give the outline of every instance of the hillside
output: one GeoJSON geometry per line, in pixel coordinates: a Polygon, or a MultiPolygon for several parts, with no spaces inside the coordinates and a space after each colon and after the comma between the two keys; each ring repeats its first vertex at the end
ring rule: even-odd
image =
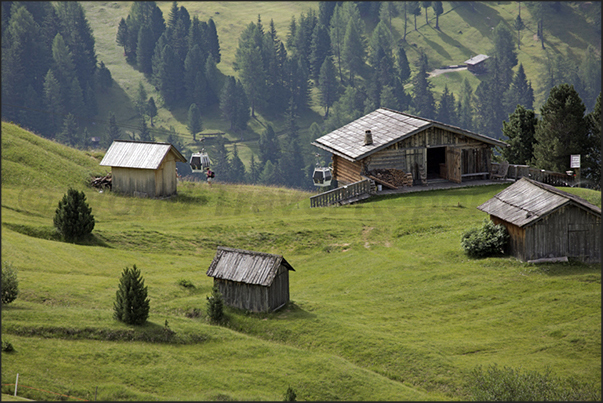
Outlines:
{"type": "MultiPolygon", "coordinates": [[[[496,365],[545,372],[548,367],[556,377],[594,383],[600,391],[601,367],[601,267],[577,263],[534,266],[505,257],[469,260],[459,247],[460,233],[486,218],[475,207],[505,187],[500,185],[382,197],[347,207],[309,209],[309,193],[282,188],[216,184],[210,189],[198,183],[180,183],[178,196],[168,200],[133,199],[87,188],[81,184],[94,167],[91,156],[40,139],[10,124],[2,123],[2,259],[17,268],[21,293],[15,302],[3,307],[2,340],[11,342],[17,352],[2,354],[2,384],[13,383],[18,372],[21,385],[91,400],[98,386],[98,400],[280,400],[289,385],[295,390],[298,400],[468,400],[471,371],[478,366],[496,365]],[[296,270],[291,273],[291,304],[275,314],[254,314],[227,308],[228,323],[220,327],[206,322],[206,299],[213,283],[205,274],[218,245],[283,254],[296,270]],[[67,188],[73,185],[84,189],[96,220],[93,244],[84,245],[63,243],[50,237],[55,207],[67,188]],[[112,306],[121,270],[134,264],[142,271],[151,301],[150,321],[142,327],[129,327],[112,319],[112,306]],[[33,186],[26,173],[41,154],[74,161],[47,164],[45,177],[57,179],[51,187],[33,186]],[[18,144],[36,144],[35,153],[17,152],[18,144]],[[12,172],[5,182],[4,161],[12,172]],[[180,280],[187,280],[195,287],[184,288],[180,280]]],[[[55,397],[33,389],[19,388],[20,396],[43,400],[55,397]]],[[[584,195],[601,200],[597,192],[579,189],[584,195]]],[[[12,394],[12,387],[3,385],[2,392],[12,394]]]]}
{"type": "MultiPolygon", "coordinates": [[[[444,12],[439,18],[439,30],[435,30],[435,15],[429,10],[427,23],[423,12],[417,19],[417,31],[414,30],[412,16],[409,20],[406,42],[402,40],[404,25],[402,15],[392,18],[394,40],[406,51],[414,75],[420,50],[426,53],[431,68],[460,64],[472,56],[493,51],[492,30],[501,21],[512,29],[517,13],[517,2],[443,2],[444,12]]],[[[143,80],[148,95],[158,99],[158,92],[144,79],[142,74],[126,63],[122,49],[115,44],[118,21],[127,16],[132,2],[83,2],[87,17],[94,32],[98,57],[111,71],[116,84],[99,101],[100,113],[95,126],[88,127],[88,131],[97,135],[103,131],[109,109],[116,113],[118,121],[126,131],[136,130],[138,124],[133,104],[139,81],[143,80]]],[[[535,90],[535,109],[538,110],[544,101],[545,93],[541,90],[545,61],[556,54],[568,56],[577,61],[581,60],[588,45],[594,46],[600,53],[601,39],[592,24],[588,9],[575,4],[561,2],[559,11],[548,16],[544,28],[546,49],[542,49],[535,34],[536,25],[523,1],[520,11],[526,28],[520,34],[521,46],[517,56],[535,90]]],[[[310,9],[318,11],[318,2],[178,2],[187,9],[191,16],[198,15],[202,21],[212,17],[216,23],[223,61],[217,66],[223,75],[237,75],[233,68],[234,57],[240,34],[250,22],[256,22],[259,14],[265,26],[273,19],[279,37],[284,41],[287,36],[291,19],[310,9]]],[[[248,167],[251,154],[258,155],[257,139],[267,123],[271,123],[279,134],[284,135],[285,122],[283,118],[270,119],[259,114],[257,120],[250,119],[247,134],[232,134],[217,107],[202,113],[205,132],[226,132],[226,138],[237,143],[240,157],[248,167]]],[[[166,129],[157,135],[159,140],[165,140],[170,126],[174,128],[186,148],[191,151],[197,148],[186,128],[186,110],[160,108],[156,124],[166,129]]],[[[430,80],[437,101],[446,84],[458,98],[463,80],[467,78],[474,89],[487,76],[476,76],[466,71],[445,73],[430,80]]],[[[316,149],[310,145],[308,129],[312,122],[322,123],[325,110],[318,103],[318,91],[313,87],[312,94],[314,102],[311,110],[301,115],[299,125],[302,146],[308,163],[316,149]]],[[[365,17],[366,35],[368,39],[377,22],[365,17]]],[[[166,17],[173,2],[157,2],[166,17]]],[[[406,91],[413,87],[407,83],[406,91]]],[[[231,151],[233,144],[226,146],[231,151]]]]}

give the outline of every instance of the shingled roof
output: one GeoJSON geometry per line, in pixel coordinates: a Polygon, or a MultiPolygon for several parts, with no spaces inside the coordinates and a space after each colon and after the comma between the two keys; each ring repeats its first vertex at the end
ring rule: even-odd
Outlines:
{"type": "Polygon", "coordinates": [[[358,161],[397,142],[405,139],[430,127],[436,127],[444,129],[496,146],[507,147],[506,143],[487,136],[475,133],[450,125],[427,119],[414,116],[386,108],[380,108],[358,119],[315,140],[312,145],[320,148],[351,161],[358,161]],[[373,143],[369,145],[364,144],[365,130],[371,130],[373,143]]]}
{"type": "Polygon", "coordinates": [[[278,269],[282,263],[288,270],[295,271],[291,265],[280,255],[264,253],[218,246],[216,254],[206,273],[210,277],[237,282],[265,286],[270,286],[276,276],[278,269]]]}
{"type": "Polygon", "coordinates": [[[600,216],[602,212],[600,208],[575,195],[560,190],[552,186],[526,178],[522,178],[481,205],[477,207],[480,210],[520,227],[524,227],[530,225],[563,206],[572,203],[593,213],[600,216]]]}
{"type": "Polygon", "coordinates": [[[145,142],[137,141],[114,140],[105,155],[100,164],[102,166],[107,166],[123,168],[158,169],[167,154],[171,151],[176,155],[176,161],[181,162],[187,162],[186,158],[170,143],[145,142]]]}

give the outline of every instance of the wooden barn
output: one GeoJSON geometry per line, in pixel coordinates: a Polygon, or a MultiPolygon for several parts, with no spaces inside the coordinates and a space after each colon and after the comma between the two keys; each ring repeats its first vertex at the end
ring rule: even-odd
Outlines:
{"type": "Polygon", "coordinates": [[[110,166],[112,170],[112,189],[120,193],[143,197],[166,197],[177,193],[177,181],[176,162],[187,162],[186,158],[170,143],[163,143],[132,141],[114,140],[101,162],[100,166],[110,166]]]}
{"type": "Polygon", "coordinates": [[[521,260],[526,261],[547,258],[569,257],[588,262],[600,262],[601,246],[601,209],[579,197],[557,189],[555,187],[526,178],[522,178],[476,208],[489,214],[492,221],[497,224],[503,224],[509,232],[510,240],[507,252],[521,260]]]}
{"type": "Polygon", "coordinates": [[[218,247],[217,252],[206,274],[214,279],[214,284],[222,294],[227,305],[237,308],[255,312],[267,312],[274,311],[284,306],[289,300],[289,271],[294,269],[283,257],[279,255],[222,247],[218,247]]]}
{"type": "Polygon", "coordinates": [[[506,143],[483,135],[467,131],[460,128],[385,108],[380,108],[354,121],[315,140],[312,144],[332,154],[333,176],[341,186],[362,180],[377,169],[397,169],[412,174],[413,184],[425,184],[430,179],[443,178],[456,183],[472,179],[487,178],[490,171],[492,146],[507,147],[506,143]]]}
{"type": "Polygon", "coordinates": [[[481,54],[464,61],[467,66],[467,70],[475,74],[479,74],[487,72],[486,60],[489,59],[489,56],[481,54]]]}

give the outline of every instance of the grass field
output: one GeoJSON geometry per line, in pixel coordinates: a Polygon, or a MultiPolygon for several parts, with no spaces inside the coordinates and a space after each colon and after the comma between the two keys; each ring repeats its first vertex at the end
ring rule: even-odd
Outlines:
{"type": "MultiPolygon", "coordinates": [[[[424,14],[417,17],[417,31],[414,31],[413,19],[409,18],[407,41],[403,42],[403,19],[400,15],[392,20],[394,39],[405,49],[413,70],[421,49],[426,53],[432,68],[461,63],[479,53],[492,54],[492,30],[501,20],[511,28],[517,14],[517,2],[443,2],[444,12],[439,19],[440,30],[436,30],[433,10],[429,8],[429,24],[426,24],[424,14]]],[[[117,120],[125,131],[136,131],[139,123],[132,103],[138,88],[138,83],[142,81],[149,96],[159,99],[159,94],[151,85],[145,82],[142,74],[127,64],[121,48],[116,45],[115,38],[119,21],[128,15],[132,2],[82,2],[95,37],[98,57],[110,69],[116,85],[100,96],[98,123],[87,127],[91,135],[98,135],[102,132],[110,110],[116,114],[117,120]]],[[[601,38],[592,26],[585,22],[590,18],[587,10],[582,10],[577,5],[561,2],[560,12],[549,16],[545,24],[545,50],[541,49],[539,40],[534,36],[535,25],[526,6],[522,4],[521,14],[526,26],[521,35],[521,48],[518,52],[518,58],[535,90],[536,101],[534,106],[537,111],[544,101],[544,94],[540,89],[540,77],[547,54],[559,53],[572,56],[579,62],[589,44],[600,50],[601,38]]],[[[237,75],[232,66],[240,34],[250,22],[256,22],[259,13],[266,28],[273,19],[280,39],[285,41],[292,15],[299,21],[299,14],[311,8],[318,12],[318,2],[184,2],[177,3],[187,8],[191,16],[197,15],[201,20],[214,19],[220,41],[222,62],[217,66],[224,75],[237,75]]],[[[231,134],[218,108],[215,107],[202,113],[205,132],[225,131],[228,139],[238,144],[241,159],[247,166],[252,153],[257,155],[257,139],[267,123],[272,123],[277,133],[285,127],[282,117],[271,121],[259,114],[257,120],[251,120],[246,135],[231,134]]],[[[162,127],[166,130],[157,134],[157,140],[166,140],[170,126],[174,128],[187,149],[196,151],[199,147],[186,128],[186,110],[179,108],[169,111],[159,105],[159,114],[155,121],[157,127],[162,127]]],[[[458,99],[464,77],[469,80],[474,90],[485,76],[477,77],[466,71],[443,74],[430,80],[437,101],[446,84],[458,99]]],[[[316,151],[309,143],[307,130],[312,122],[321,122],[324,111],[317,102],[318,91],[313,91],[314,104],[309,112],[301,116],[299,123],[302,146],[310,152],[316,151]]],[[[173,2],[157,2],[166,19],[173,2]]],[[[374,21],[366,20],[367,39],[375,25],[374,21]]],[[[412,85],[407,84],[407,90],[411,91],[412,85]]]]}
{"type": "MultiPolygon", "coordinates": [[[[459,245],[462,232],[481,223],[485,214],[474,208],[504,188],[500,185],[382,197],[347,207],[310,209],[308,192],[269,187],[215,185],[210,189],[200,184],[180,183],[177,197],[164,200],[136,199],[86,188],[85,181],[98,158],[38,138],[9,124],[2,123],[2,261],[10,261],[18,272],[20,292],[18,300],[2,308],[2,339],[12,342],[16,352],[2,354],[2,384],[13,383],[18,372],[21,385],[91,400],[98,386],[98,400],[281,400],[289,385],[301,400],[468,400],[468,373],[478,365],[495,364],[540,371],[550,367],[555,375],[600,385],[601,371],[601,267],[579,263],[532,265],[507,257],[468,259],[459,245]],[[210,325],[205,316],[206,296],[210,294],[212,279],[204,275],[219,245],[282,254],[296,269],[290,275],[291,304],[279,312],[259,315],[228,308],[226,325],[210,325]],[[58,242],[51,226],[55,208],[69,185],[85,191],[97,223],[92,238],[81,244],[58,242]],[[152,304],[148,324],[137,328],[113,320],[112,306],[121,270],[134,264],[142,271],[152,304]],[[24,175],[41,156],[49,156],[43,168],[35,168],[37,174],[24,175]],[[181,279],[192,282],[194,289],[177,285],[181,279]],[[60,176],[66,166],[70,175],[60,176]]],[[[20,396],[47,401],[54,396],[27,389],[19,389],[20,396]]],[[[600,194],[583,189],[570,189],[601,206],[600,194]]],[[[3,393],[13,394],[11,386],[3,386],[3,393]]]]}

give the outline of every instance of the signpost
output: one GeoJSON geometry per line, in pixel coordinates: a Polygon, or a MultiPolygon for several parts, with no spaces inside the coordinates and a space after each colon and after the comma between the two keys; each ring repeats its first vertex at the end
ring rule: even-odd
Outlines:
{"type": "Polygon", "coordinates": [[[576,180],[578,184],[578,187],[580,187],[580,155],[570,155],[570,168],[575,169],[576,169],[576,180]]]}

